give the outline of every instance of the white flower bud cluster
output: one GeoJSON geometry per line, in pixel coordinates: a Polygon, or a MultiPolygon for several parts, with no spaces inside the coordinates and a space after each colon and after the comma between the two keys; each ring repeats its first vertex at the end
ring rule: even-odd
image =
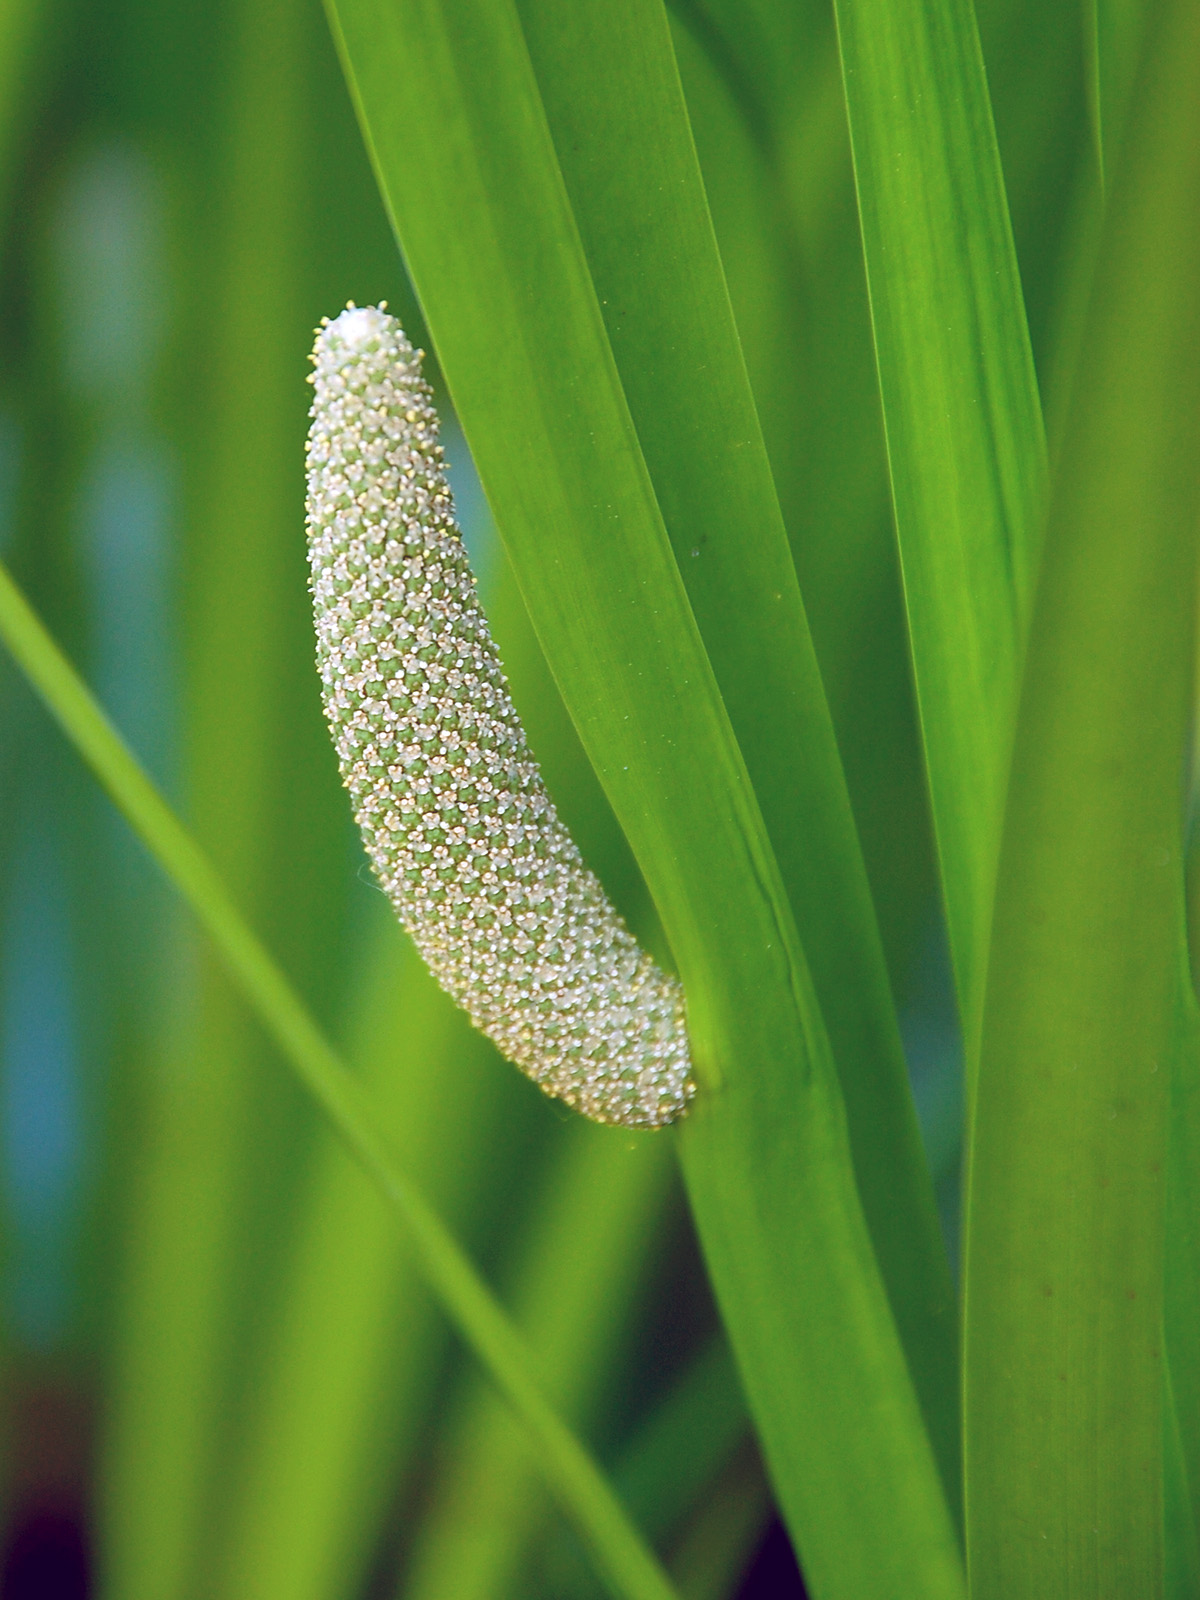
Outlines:
{"type": "Polygon", "coordinates": [[[684,1111],[693,1091],[681,988],[640,949],[585,865],[548,797],[509,692],[455,520],[430,392],[420,373],[420,356],[385,309],[351,307],[319,330],[313,355],[315,396],[307,451],[309,552],[323,698],[343,775],[376,874],[438,981],[505,1054],[546,1090],[597,1121],[640,1127],[664,1125],[684,1111]]]}

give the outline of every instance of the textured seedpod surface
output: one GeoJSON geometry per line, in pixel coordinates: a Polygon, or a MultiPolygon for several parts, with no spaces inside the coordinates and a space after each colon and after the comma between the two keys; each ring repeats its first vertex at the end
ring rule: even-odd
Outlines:
{"type": "Polygon", "coordinates": [[[647,1127],[667,1123],[684,1111],[693,1090],[680,985],[643,953],[609,902],[556,813],[525,739],[477,593],[453,510],[430,392],[399,322],[382,309],[351,307],[319,330],[313,355],[315,392],[308,446],[308,530],[318,657],[326,713],[366,847],[380,881],[438,981],[504,1053],[547,1091],[600,1122],[647,1127]]]}

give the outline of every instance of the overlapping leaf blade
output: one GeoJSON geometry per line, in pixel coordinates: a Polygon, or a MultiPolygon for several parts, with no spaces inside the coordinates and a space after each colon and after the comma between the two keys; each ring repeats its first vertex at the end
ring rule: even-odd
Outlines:
{"type": "Polygon", "coordinates": [[[622,391],[515,13],[506,5],[339,6],[343,46],[377,168],[461,418],[552,668],[652,890],[685,981],[701,1098],[683,1128],[684,1149],[698,1220],[780,1493],[818,1592],[863,1596],[915,1585],[927,1593],[958,1593],[960,1579],[954,1535],[859,1209],[838,1083],[776,865],[667,540],[622,391]],[[809,1447],[814,1436],[832,1441],[818,1461],[809,1447]],[[860,1515],[865,1492],[877,1508],[869,1523],[860,1515]]]}
{"type": "Polygon", "coordinates": [[[1042,507],[1044,458],[1040,408],[979,42],[969,0],[881,5],[872,0],[838,0],[837,16],[895,511],[948,925],[964,1022],[974,1028],[983,980],[999,824],[1042,507]]]}
{"type": "Polygon", "coordinates": [[[911,1098],[873,906],[822,683],[728,298],[661,0],[621,0],[593,13],[572,13],[544,0],[519,0],[518,7],[556,152],[622,386],[692,610],[757,797],[807,957],[841,1081],[863,1207],[950,1496],[956,1498],[958,1467],[954,1298],[911,1098]]]}

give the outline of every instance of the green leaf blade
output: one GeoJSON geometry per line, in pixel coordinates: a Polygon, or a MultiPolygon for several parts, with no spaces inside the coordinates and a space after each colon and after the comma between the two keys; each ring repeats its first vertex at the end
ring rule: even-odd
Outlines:
{"type": "MultiPolygon", "coordinates": [[[[1173,1053],[1167,1191],[1164,1302],[1164,1328],[1170,1383],[1170,1418],[1176,1431],[1178,1476],[1182,1479],[1182,1498],[1186,1503],[1179,1513],[1181,1524],[1190,1520],[1190,1541],[1194,1547],[1200,1540],[1200,1192],[1200,1019],[1192,977],[1186,966],[1179,983],[1176,1047],[1173,1053]]],[[[1173,1453],[1168,1449],[1167,1468],[1170,1473],[1173,1453]]],[[[1174,1544],[1168,1532],[1168,1550],[1174,1544]]]]}
{"type": "Polygon", "coordinates": [[[797,922],[843,1087],[859,1190],[950,1498],[957,1501],[959,1469],[954,1295],[913,1107],[875,914],[828,707],[714,236],[665,14],[659,0],[624,0],[593,13],[574,12],[542,0],[519,0],[518,8],[554,146],[622,386],[689,601],[746,766],[797,922]]]}
{"type": "Polygon", "coordinates": [[[956,1537],[860,1209],[841,1099],[822,1021],[774,858],[654,498],[579,241],[515,13],[508,7],[457,0],[443,5],[340,5],[341,37],[382,183],[465,430],[549,662],[654,896],[685,982],[701,1104],[683,1126],[691,1186],[717,1290],[742,1361],[759,1369],[748,1387],[782,1501],[807,1563],[829,1595],[882,1596],[906,1589],[950,1597],[962,1592],[956,1537]],[[792,1286],[785,1297],[741,1293],[748,1256],[759,1284],[774,1270],[792,1286]],[[807,1413],[779,1404],[770,1365],[782,1361],[807,1413]],[[724,1233],[721,1199],[727,1187],[741,1196],[738,1239],[724,1233]],[[818,1461],[810,1448],[817,1417],[829,1448],[818,1461]],[[877,1496],[875,1517],[862,1518],[863,1483],[877,1496]],[[857,1403],[848,1413],[833,1403],[853,1392],[857,1403]]]}
{"type": "MultiPolygon", "coordinates": [[[[284,1596],[292,1600],[334,1600],[353,1584],[365,1582],[398,1470],[409,1469],[433,1397],[445,1339],[445,1323],[395,1225],[392,1209],[333,1137],[323,1140],[299,1203],[300,1221],[277,1317],[254,1372],[256,1405],[228,1471],[234,1486],[227,1526],[213,1535],[217,1550],[208,1587],[213,1600],[284,1596]]],[[[518,1082],[441,991],[385,907],[371,927],[351,1005],[349,1046],[393,1146],[455,1231],[466,1236],[485,1199],[494,1204],[494,1172],[488,1165],[498,1113],[512,1115],[518,1082]]]]}
{"type": "Polygon", "coordinates": [[[837,16],[896,520],[950,939],[963,1012],[969,1029],[981,992],[1000,812],[1024,636],[1031,602],[1045,468],[1040,408],[979,42],[968,0],[880,8],[866,0],[838,0],[837,16]]]}
{"type": "Polygon", "coordinates": [[[1158,1595],[1163,1589],[1162,1295],[1170,1077],[1179,1039],[1182,907],[1181,779],[1192,696],[1200,398],[1200,236],[1194,199],[1200,188],[1200,31],[1193,6],[1164,7],[1109,211],[1073,404],[1056,479],[1017,732],[996,903],[971,1158],[966,1281],[966,1442],[968,1541],[974,1596],[1158,1595]]]}
{"type": "Polygon", "coordinates": [[[266,1030],[345,1143],[396,1210],[428,1282],[446,1312],[534,1437],[541,1466],[558,1500],[577,1524],[612,1592],[622,1600],[671,1600],[673,1591],[657,1561],[633,1528],[598,1468],[545,1399],[536,1376],[536,1366],[512,1324],[439,1217],[394,1158],[369,1095],[339,1059],[274,962],[234,906],[211,865],[122,742],[4,568],[0,564],[0,636],[64,730],[192,910],[266,1030]]]}
{"type": "MultiPolygon", "coordinates": [[[[610,1395],[617,1355],[645,1269],[655,1254],[671,1171],[669,1144],[660,1138],[602,1130],[575,1118],[542,1183],[534,1191],[522,1239],[512,1299],[515,1316],[538,1356],[541,1380],[565,1419],[588,1435],[610,1395]]],[[[492,1596],[518,1593],[531,1582],[530,1557],[548,1509],[527,1444],[509,1411],[473,1372],[461,1393],[449,1450],[401,1588],[405,1600],[491,1600],[492,1596]]]]}

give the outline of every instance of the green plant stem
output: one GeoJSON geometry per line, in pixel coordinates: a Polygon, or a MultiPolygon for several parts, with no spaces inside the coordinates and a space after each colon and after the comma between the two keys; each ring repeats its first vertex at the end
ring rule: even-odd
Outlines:
{"type": "Polygon", "coordinates": [[[125,746],[4,568],[0,565],[0,635],[44,702],[205,928],[241,991],[270,1035],[349,1148],[397,1210],[432,1288],[444,1309],[528,1428],[550,1489],[577,1526],[616,1596],[636,1600],[667,1600],[673,1592],[669,1580],[628,1520],[600,1471],[541,1394],[534,1363],[515,1328],[428,1203],[399,1168],[378,1125],[371,1100],[331,1048],[273,961],[236,909],[208,861],[125,746]]]}

